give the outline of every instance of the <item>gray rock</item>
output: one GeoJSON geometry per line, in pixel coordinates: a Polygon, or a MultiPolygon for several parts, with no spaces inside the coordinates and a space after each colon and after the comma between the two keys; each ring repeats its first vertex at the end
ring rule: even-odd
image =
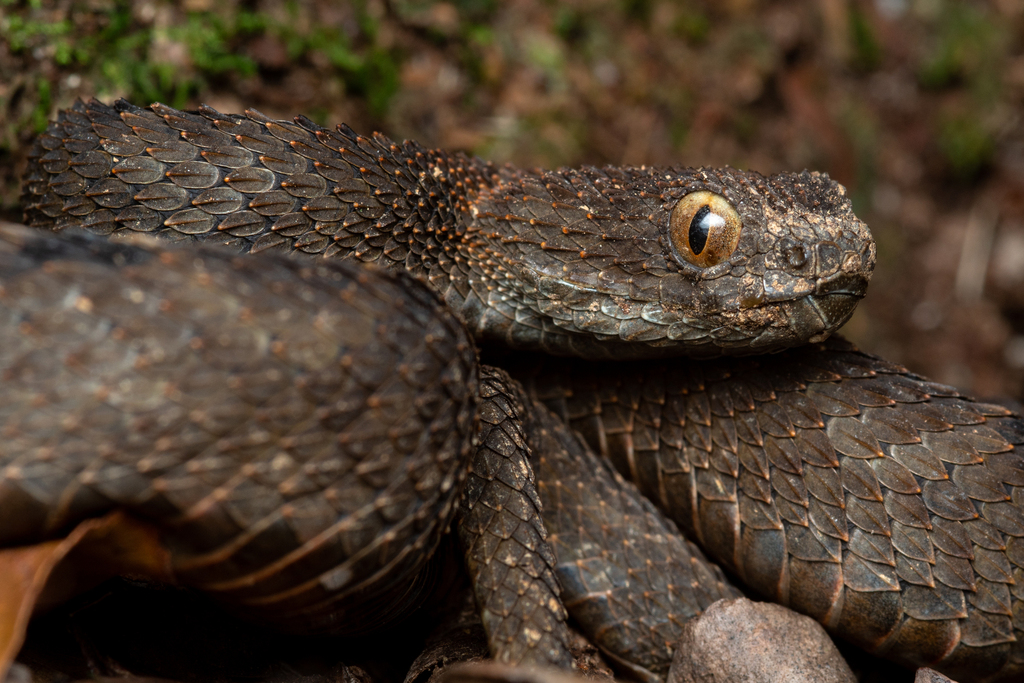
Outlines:
{"type": "Polygon", "coordinates": [[[701,616],[688,622],[678,643],[667,683],[855,683],[856,678],[822,627],[815,621],[778,605],[754,602],[745,598],[715,601],[701,616]]]}
{"type": "Polygon", "coordinates": [[[551,669],[542,669],[526,667],[514,667],[491,661],[481,662],[462,663],[449,667],[442,672],[437,683],[583,683],[588,680],[570,673],[551,669]]]}
{"type": "Polygon", "coordinates": [[[0,683],[31,683],[32,679],[32,674],[30,669],[26,666],[17,662],[11,664],[6,676],[0,683]]]}

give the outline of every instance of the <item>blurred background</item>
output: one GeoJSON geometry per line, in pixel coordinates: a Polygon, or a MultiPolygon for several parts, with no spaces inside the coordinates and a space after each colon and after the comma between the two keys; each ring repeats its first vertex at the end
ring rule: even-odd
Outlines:
{"type": "Polygon", "coordinates": [[[864,349],[904,364],[914,371],[985,397],[1024,397],[1024,0],[780,0],[772,3],[749,0],[480,0],[238,1],[0,0],[0,215],[18,219],[18,178],[31,139],[57,111],[79,98],[128,99],[140,105],[158,101],[188,109],[203,101],[226,113],[253,107],[280,119],[302,113],[327,126],[345,121],[362,133],[377,129],[395,138],[415,138],[425,145],[463,149],[492,160],[531,166],[630,164],[730,165],[768,173],[808,168],[826,171],[849,188],[857,212],[875,232],[879,258],[870,294],[844,332],[864,349]]]}

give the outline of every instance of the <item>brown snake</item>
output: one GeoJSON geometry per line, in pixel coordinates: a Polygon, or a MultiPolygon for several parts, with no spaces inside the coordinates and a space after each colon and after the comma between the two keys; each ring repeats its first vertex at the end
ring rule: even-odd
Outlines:
{"type": "Polygon", "coordinates": [[[225,244],[239,251],[304,253],[369,261],[425,279],[479,342],[620,361],[518,365],[529,394],[486,368],[478,400],[472,344],[449,312],[410,279],[325,260],[251,260],[222,253],[38,239],[11,231],[0,253],[4,396],[0,401],[0,507],[22,511],[0,528],[7,545],[50,535],[114,502],[165,522],[181,581],[297,628],[349,630],[352,620],[403,612],[429,581],[427,557],[456,507],[477,412],[481,445],[463,499],[460,530],[493,650],[505,660],[565,663],[558,590],[573,616],[620,666],[644,678],[665,673],[677,622],[734,591],[695,548],[535,400],[543,400],[719,561],[757,592],[809,613],[848,640],[907,664],[931,664],[967,681],[1019,676],[1024,666],[1024,612],[1016,584],[1024,578],[1024,463],[1015,446],[1024,440],[1024,424],[1001,408],[972,401],[837,341],[819,343],[851,314],[874,264],[874,246],[838,184],[814,173],[764,177],[734,170],[617,168],[528,172],[404,143],[261,117],[89,103],[64,113],[37,142],[25,184],[26,222],[37,227],[80,227],[103,236],[126,231],[225,244]],[[779,355],[713,358],[774,351],[813,342],[779,355]],[[530,448],[540,496],[531,491],[530,448]]]}

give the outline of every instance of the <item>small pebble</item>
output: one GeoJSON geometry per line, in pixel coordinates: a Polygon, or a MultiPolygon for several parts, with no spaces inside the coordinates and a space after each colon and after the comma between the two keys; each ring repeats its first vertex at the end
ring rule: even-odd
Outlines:
{"type": "Polygon", "coordinates": [[[714,602],[702,615],[684,625],[668,677],[668,683],[855,683],[856,678],[821,625],[812,619],[798,614],[782,606],[738,598],[714,602]]]}

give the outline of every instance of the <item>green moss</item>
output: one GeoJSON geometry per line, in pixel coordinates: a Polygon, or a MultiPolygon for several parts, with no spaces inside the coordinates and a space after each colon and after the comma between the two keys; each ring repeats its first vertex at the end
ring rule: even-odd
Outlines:
{"type": "Polygon", "coordinates": [[[353,86],[355,91],[365,96],[371,113],[376,116],[382,116],[388,109],[391,99],[397,92],[400,85],[399,74],[399,63],[390,52],[375,48],[366,56],[361,67],[353,73],[349,83],[353,86]]]}
{"type": "Polygon", "coordinates": [[[647,24],[650,20],[653,8],[653,4],[652,0],[620,0],[620,4],[623,12],[628,19],[643,24],[647,24]]]}
{"type": "Polygon", "coordinates": [[[673,117],[669,125],[669,133],[670,139],[673,149],[680,150],[684,147],[688,139],[691,127],[690,122],[687,118],[679,117],[673,117]]]}
{"type": "Polygon", "coordinates": [[[554,11],[553,25],[555,34],[566,43],[572,44],[584,40],[589,32],[589,23],[584,13],[576,9],[561,5],[554,11]]]}
{"type": "Polygon", "coordinates": [[[162,100],[176,106],[183,106],[189,96],[203,85],[207,76],[231,73],[239,76],[252,75],[257,67],[251,59],[234,51],[231,42],[239,31],[213,14],[192,14],[184,25],[173,27],[164,33],[135,21],[130,2],[116,1],[103,10],[75,5],[67,13],[87,23],[96,22],[100,29],[78,35],[71,19],[49,22],[35,20],[30,8],[11,13],[0,25],[0,38],[6,41],[14,53],[41,47],[52,50],[54,62],[60,66],[76,69],[94,80],[99,94],[114,93],[140,101],[162,100]],[[154,59],[151,50],[157,40],[180,42],[185,46],[193,65],[191,69],[154,59]]]}
{"type": "Polygon", "coordinates": [[[852,56],[853,66],[863,71],[871,71],[876,69],[880,66],[882,59],[882,48],[866,15],[858,6],[852,6],[850,13],[850,25],[852,48],[852,56]]]}
{"type": "Polygon", "coordinates": [[[237,20],[229,25],[217,15],[210,13],[195,13],[189,15],[184,25],[174,27],[168,31],[168,36],[174,41],[186,45],[192,63],[201,74],[218,75],[229,73],[242,77],[255,75],[257,68],[256,62],[250,56],[238,52],[235,47],[234,39],[240,35],[261,32],[259,22],[245,21],[246,29],[242,31],[237,20]]]}
{"type": "MultiPolygon", "coordinates": [[[[465,38],[457,47],[460,64],[472,83],[477,84],[484,82],[487,78],[484,55],[484,51],[494,44],[495,38],[493,30],[490,26],[481,24],[468,26],[465,31],[465,38]]],[[[473,93],[476,89],[468,89],[467,95],[473,93]]]]}
{"type": "Polygon", "coordinates": [[[938,147],[946,163],[954,176],[961,180],[972,180],[991,162],[995,149],[995,142],[993,136],[978,120],[976,116],[966,115],[946,116],[939,125],[938,147]]]}
{"type": "Polygon", "coordinates": [[[470,24],[482,24],[490,21],[500,5],[497,0],[454,0],[453,4],[456,8],[463,22],[470,24]]]}
{"type": "Polygon", "coordinates": [[[32,125],[33,129],[38,133],[45,131],[48,123],[52,99],[50,83],[46,79],[38,78],[36,84],[36,104],[31,113],[32,125]]]}
{"type": "Polygon", "coordinates": [[[961,0],[944,0],[934,21],[934,35],[919,64],[918,75],[920,83],[927,88],[937,89],[964,83],[968,85],[979,100],[991,101],[999,95],[1000,88],[999,75],[1002,71],[998,65],[1005,59],[1008,41],[1005,31],[991,18],[983,6],[961,0]]]}
{"type": "Polygon", "coordinates": [[[873,110],[854,98],[849,98],[841,104],[839,121],[845,137],[852,148],[854,159],[854,176],[850,181],[849,190],[855,213],[862,216],[871,209],[874,190],[878,182],[879,124],[873,110]]]}
{"type": "Polygon", "coordinates": [[[731,64],[740,64],[744,63],[754,66],[759,74],[767,74],[772,72],[780,58],[780,54],[775,44],[767,34],[765,28],[751,23],[738,23],[732,27],[727,38],[722,45],[722,58],[726,60],[731,64]]]}
{"type": "MultiPolygon", "coordinates": [[[[283,41],[291,61],[305,59],[314,51],[325,55],[349,90],[365,97],[375,116],[385,111],[399,86],[400,53],[376,46],[377,23],[367,12],[358,12],[360,30],[357,47],[342,30],[313,23],[312,28],[300,29],[304,22],[295,21],[299,8],[294,2],[287,6],[291,21],[281,22],[264,13],[244,9],[220,14],[216,12],[190,12],[184,21],[163,29],[140,21],[132,14],[133,5],[126,0],[113,0],[103,5],[74,2],[66,14],[85,24],[95,24],[94,30],[78,31],[69,18],[49,23],[35,18],[38,13],[26,5],[8,12],[0,24],[0,37],[14,53],[41,48],[51,50],[55,64],[71,69],[93,81],[97,95],[120,95],[139,102],[162,101],[176,107],[184,107],[193,96],[219,78],[246,78],[258,74],[259,65],[246,49],[246,44],[259,36],[272,35],[283,41]],[[170,44],[182,46],[175,54],[187,55],[185,64],[160,58],[170,44]]],[[[484,11],[490,3],[477,1],[474,12],[484,11]]]]}
{"type": "Polygon", "coordinates": [[[711,22],[706,13],[699,9],[684,6],[673,22],[671,29],[673,33],[694,45],[699,45],[706,42],[711,28],[711,22]]]}
{"type": "Polygon", "coordinates": [[[964,182],[973,179],[991,162],[995,149],[995,130],[999,123],[987,115],[1003,97],[1003,76],[1008,58],[1010,42],[1007,30],[992,17],[985,6],[960,0],[940,0],[932,20],[934,33],[919,63],[918,78],[923,87],[935,90],[961,91],[963,95],[946,101],[934,124],[935,144],[952,176],[964,182]]]}
{"type": "Polygon", "coordinates": [[[6,42],[13,53],[22,52],[43,42],[48,43],[53,46],[55,62],[64,66],[74,58],[75,52],[69,38],[72,31],[72,23],[68,20],[53,22],[42,22],[12,12],[0,21],[0,37],[6,42]]]}
{"type": "Polygon", "coordinates": [[[742,145],[749,146],[755,143],[759,131],[758,120],[756,113],[748,109],[740,108],[735,112],[731,122],[733,131],[737,139],[742,145]]]}
{"type": "Polygon", "coordinates": [[[275,22],[269,17],[256,13],[243,13],[237,25],[257,35],[262,34],[272,35],[283,43],[290,61],[297,62],[308,58],[314,52],[322,54],[337,72],[349,92],[365,98],[373,115],[379,116],[385,112],[398,89],[401,54],[396,50],[384,50],[376,45],[377,23],[367,12],[359,12],[358,19],[364,44],[356,46],[346,33],[337,27],[315,24],[310,28],[304,28],[304,22],[297,21],[298,7],[289,2],[288,9],[291,21],[275,22]]]}

